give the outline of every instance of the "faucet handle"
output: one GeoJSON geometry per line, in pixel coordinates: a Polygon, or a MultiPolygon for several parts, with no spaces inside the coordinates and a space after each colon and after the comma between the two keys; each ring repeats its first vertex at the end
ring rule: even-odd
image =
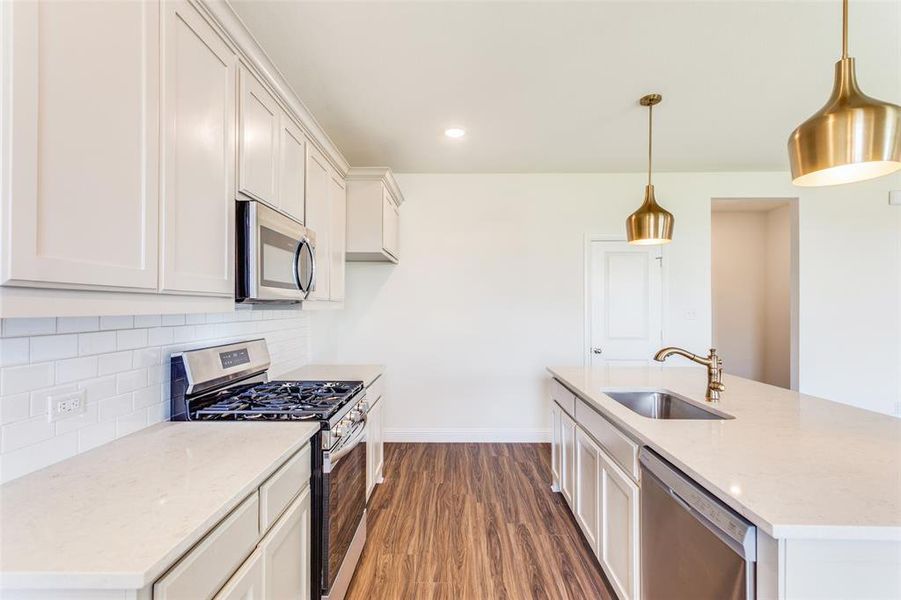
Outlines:
{"type": "Polygon", "coordinates": [[[726,387],[725,386],[722,382],[712,382],[709,386],[711,390],[721,392],[725,391],[726,387]]]}

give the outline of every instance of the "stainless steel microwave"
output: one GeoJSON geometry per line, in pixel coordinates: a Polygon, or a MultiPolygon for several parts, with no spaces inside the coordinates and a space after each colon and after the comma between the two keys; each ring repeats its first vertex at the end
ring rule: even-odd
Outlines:
{"type": "Polygon", "coordinates": [[[316,287],[316,234],[293,219],[257,201],[237,201],[236,278],[236,301],[244,303],[297,303],[307,298],[316,287]]]}

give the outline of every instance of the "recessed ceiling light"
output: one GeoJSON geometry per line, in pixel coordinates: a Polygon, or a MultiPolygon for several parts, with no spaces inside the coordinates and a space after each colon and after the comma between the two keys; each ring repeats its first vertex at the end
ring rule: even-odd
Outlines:
{"type": "Polygon", "coordinates": [[[459,128],[449,128],[444,131],[446,137],[457,139],[464,137],[466,133],[465,129],[459,128]]]}

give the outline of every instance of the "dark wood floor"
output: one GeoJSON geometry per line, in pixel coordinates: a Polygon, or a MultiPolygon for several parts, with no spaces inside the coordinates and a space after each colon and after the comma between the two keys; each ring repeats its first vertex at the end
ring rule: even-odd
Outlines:
{"type": "Polygon", "coordinates": [[[347,599],[498,599],[563,598],[608,600],[614,598],[591,550],[583,538],[561,495],[550,492],[550,449],[548,444],[385,444],[384,483],[375,489],[369,504],[368,541],[348,591],[347,599]]]}

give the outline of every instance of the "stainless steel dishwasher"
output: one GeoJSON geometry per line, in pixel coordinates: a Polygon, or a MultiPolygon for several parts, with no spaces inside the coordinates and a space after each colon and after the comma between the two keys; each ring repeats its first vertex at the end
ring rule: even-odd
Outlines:
{"type": "Polygon", "coordinates": [[[753,599],[755,594],[756,527],[729,508],[681,472],[646,447],[640,453],[641,475],[641,592],[644,600],[716,600],[753,599]]]}

